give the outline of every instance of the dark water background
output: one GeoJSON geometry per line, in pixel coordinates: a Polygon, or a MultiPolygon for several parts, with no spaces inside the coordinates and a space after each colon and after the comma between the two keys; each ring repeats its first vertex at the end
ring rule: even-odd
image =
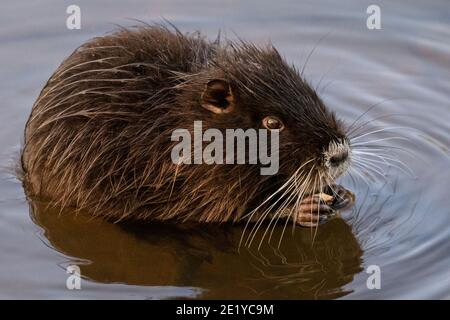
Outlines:
{"type": "MultiPolygon", "coordinates": [[[[65,27],[66,9],[72,1],[4,2],[0,11],[0,163],[3,169],[0,176],[0,298],[168,298],[172,297],[235,298],[450,298],[450,198],[448,194],[450,179],[450,3],[446,1],[320,1],[131,1],[77,1],[82,11],[82,30],[69,30],[65,27]],[[34,101],[45,82],[61,61],[85,40],[114,29],[114,24],[132,25],[131,17],[146,21],[161,21],[162,16],[186,31],[200,30],[213,39],[220,28],[232,39],[235,32],[245,39],[261,44],[270,39],[287,59],[301,68],[307,59],[306,78],[318,88],[325,102],[350,124],[372,105],[378,104],[357,121],[360,125],[372,120],[362,131],[368,132],[395,127],[389,131],[376,132],[357,141],[383,140],[379,144],[387,147],[377,150],[401,161],[390,167],[380,164],[372,178],[362,169],[363,178],[344,177],[340,182],[356,192],[357,202],[354,210],[343,213],[343,219],[334,220],[320,228],[313,243],[310,229],[297,229],[294,235],[287,233],[281,246],[273,245],[236,250],[242,230],[238,227],[216,226],[193,228],[160,225],[142,226],[120,226],[73,216],[69,211],[59,216],[37,204],[29,207],[20,184],[9,171],[20,147],[24,125],[34,101]],[[81,291],[66,290],[66,265],[79,264],[83,277],[81,291]],[[368,30],[366,26],[366,7],[374,3],[381,7],[382,30],[368,30]],[[381,271],[381,290],[369,290],[366,285],[368,275],[365,271],[369,265],[378,265],[381,271]],[[400,136],[409,138],[405,141],[394,138],[400,136]]],[[[281,234],[281,227],[274,231],[275,238],[281,234]]]]}

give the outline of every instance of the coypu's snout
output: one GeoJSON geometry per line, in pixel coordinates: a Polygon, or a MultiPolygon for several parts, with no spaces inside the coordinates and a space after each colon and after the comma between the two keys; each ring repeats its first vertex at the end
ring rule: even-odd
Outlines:
{"type": "Polygon", "coordinates": [[[343,139],[331,141],[328,146],[324,151],[324,163],[327,170],[331,178],[335,179],[344,173],[348,168],[350,164],[351,158],[351,149],[347,140],[343,139]]]}

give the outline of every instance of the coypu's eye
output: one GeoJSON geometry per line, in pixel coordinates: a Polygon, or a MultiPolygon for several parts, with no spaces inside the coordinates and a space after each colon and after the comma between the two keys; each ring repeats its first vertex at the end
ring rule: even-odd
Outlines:
{"type": "Polygon", "coordinates": [[[274,116],[268,116],[263,119],[263,126],[270,130],[280,130],[280,131],[284,129],[284,125],[280,119],[274,116]]]}

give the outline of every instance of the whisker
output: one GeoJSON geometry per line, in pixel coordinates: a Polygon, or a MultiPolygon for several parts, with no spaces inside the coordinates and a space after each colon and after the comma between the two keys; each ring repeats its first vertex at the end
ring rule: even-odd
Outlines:
{"type": "MultiPolygon", "coordinates": [[[[318,205],[317,216],[318,221],[317,225],[315,229],[314,235],[312,240],[312,244],[313,246],[317,235],[318,230],[320,221],[320,206],[319,207],[318,205]]],[[[320,172],[319,173],[319,190],[322,191],[322,176],[320,172]]],[[[320,200],[319,201],[319,205],[320,205],[320,200]]]]}
{"type": "Polygon", "coordinates": [[[385,114],[381,116],[376,117],[366,121],[359,126],[353,129],[354,130],[349,130],[347,129],[346,133],[347,135],[351,135],[359,130],[376,121],[383,119],[400,116],[403,117],[410,117],[414,116],[410,114],[396,113],[393,113],[389,114],[385,114]]]}
{"type": "MultiPolygon", "coordinates": [[[[306,177],[302,182],[301,184],[297,186],[296,190],[297,198],[291,209],[287,218],[290,222],[291,218],[291,217],[293,213],[292,224],[292,234],[294,234],[294,230],[297,222],[297,216],[299,208],[299,203],[301,203],[308,189],[308,186],[310,182],[311,178],[311,172],[313,171],[314,167],[315,166],[313,166],[306,177]]],[[[273,227],[269,238],[270,240],[275,229],[273,227]]]]}
{"type": "MultiPolygon", "coordinates": [[[[354,154],[359,155],[365,155],[381,159],[382,162],[389,166],[392,166],[411,176],[411,178],[415,178],[415,174],[413,170],[407,165],[402,161],[397,158],[391,158],[389,155],[385,154],[377,154],[369,152],[355,151],[354,150],[354,154]],[[398,166],[386,160],[389,160],[395,162],[399,164],[399,166],[398,166]],[[400,166],[401,164],[403,167],[400,166]]],[[[377,161],[374,159],[372,159],[368,157],[359,156],[363,159],[374,161],[377,161]]]]}
{"type": "MultiPolygon", "coordinates": [[[[392,167],[398,169],[402,172],[407,175],[411,178],[415,178],[416,177],[411,171],[413,170],[406,170],[400,166],[397,165],[390,162],[385,161],[384,159],[382,160],[378,160],[365,157],[360,158],[363,159],[366,161],[367,161],[379,164],[384,164],[390,167],[392,167]]],[[[407,169],[409,169],[408,166],[407,169]]]]}
{"type": "Polygon", "coordinates": [[[289,194],[289,193],[294,187],[294,185],[290,181],[290,185],[278,199],[262,213],[253,227],[250,232],[245,243],[245,245],[249,247],[261,225],[265,222],[264,221],[270,213],[273,208],[280,200],[284,198],[285,195],[289,194]]]}
{"type": "MultiPolygon", "coordinates": [[[[310,183],[311,174],[314,169],[315,166],[314,165],[308,173],[307,177],[304,181],[301,186],[300,185],[302,191],[299,195],[295,204],[295,205],[296,211],[303,200],[303,199],[305,195],[307,188],[306,188],[310,183]]],[[[295,225],[297,221],[297,217],[295,214],[294,219],[294,225],[295,225]]]]}
{"type": "MultiPolygon", "coordinates": [[[[303,198],[304,194],[306,193],[307,187],[306,187],[309,183],[309,182],[314,166],[312,166],[312,167],[309,171],[307,176],[301,180],[301,184],[296,186],[295,193],[293,194],[297,195],[297,200],[295,205],[290,209],[289,214],[285,217],[287,222],[290,221],[292,213],[294,213],[294,224],[296,220],[297,205],[298,201],[303,198]]],[[[273,225],[269,238],[269,242],[270,242],[277,223],[281,216],[282,212],[283,211],[278,211],[274,214],[278,215],[276,223],[273,225]]],[[[281,243],[281,238],[284,237],[282,233],[279,244],[281,243]]],[[[285,223],[285,227],[287,225],[286,221],[285,223]]],[[[285,208],[280,208],[283,209],[285,208]]]]}
{"type": "Polygon", "coordinates": [[[355,165],[358,166],[363,169],[366,170],[366,174],[367,174],[375,181],[376,179],[373,175],[372,177],[372,173],[377,174],[388,184],[391,186],[392,186],[387,179],[386,175],[384,175],[384,174],[373,167],[374,166],[373,164],[365,163],[366,164],[355,162],[355,165]]]}
{"type": "Polygon", "coordinates": [[[370,185],[366,177],[363,177],[365,176],[356,169],[358,168],[352,167],[348,169],[350,170],[348,171],[352,171],[360,177],[366,184],[369,189],[370,187],[370,185]]]}
{"type": "Polygon", "coordinates": [[[349,137],[351,141],[355,141],[372,134],[389,131],[391,130],[398,129],[410,129],[407,127],[402,127],[396,126],[398,127],[388,127],[380,129],[375,130],[367,133],[363,133],[354,137],[348,136],[349,137]]]}
{"type": "Polygon", "coordinates": [[[367,144],[369,145],[360,146],[356,146],[352,147],[352,153],[356,150],[371,150],[376,151],[381,149],[387,152],[390,151],[394,152],[395,151],[403,152],[407,155],[414,158],[420,158],[423,162],[427,162],[424,159],[409,150],[408,149],[396,146],[384,145],[375,145],[367,144]]]}
{"type": "Polygon", "coordinates": [[[355,164],[358,164],[363,166],[367,169],[369,170],[370,169],[379,174],[380,176],[385,177],[387,176],[384,174],[383,173],[383,169],[379,166],[365,160],[359,159],[355,159],[355,164]]]}
{"type": "Polygon", "coordinates": [[[369,141],[361,143],[351,144],[352,147],[357,146],[363,146],[369,143],[379,142],[384,141],[397,140],[401,140],[410,142],[411,140],[411,139],[399,136],[395,136],[397,137],[391,137],[379,139],[369,141]]]}
{"type": "MultiPolygon", "coordinates": [[[[286,207],[295,196],[295,183],[293,183],[294,192],[291,192],[287,199],[285,200],[272,216],[266,229],[262,236],[262,237],[258,246],[259,250],[265,237],[273,222],[273,230],[277,224],[279,219],[284,211],[286,207]]],[[[250,247],[253,240],[253,239],[256,235],[256,234],[258,230],[257,228],[256,230],[253,234],[253,236],[248,245],[250,247]]],[[[269,243],[270,241],[270,236],[269,238],[269,243]]]]}
{"type": "Polygon", "coordinates": [[[321,37],[314,46],[310,52],[307,57],[300,73],[301,76],[303,76],[303,74],[306,68],[306,66],[309,61],[309,60],[314,52],[318,46],[331,32],[331,31],[321,37]]]}
{"type": "MultiPolygon", "coordinates": [[[[278,249],[281,245],[282,240],[284,236],[284,235],[287,225],[290,220],[290,215],[292,214],[292,210],[287,218],[285,223],[281,234],[280,237],[278,244],[278,249]]],[[[315,167],[315,164],[311,169],[308,175],[309,176],[307,181],[309,181],[310,178],[313,171],[315,167]]],[[[305,186],[303,188],[303,195],[305,194],[305,190],[307,189],[305,184],[305,186]]],[[[309,185],[309,182],[308,183],[309,185]]]]}
{"type": "MultiPolygon", "coordinates": [[[[311,216],[310,222],[310,226],[311,240],[313,237],[313,226],[312,221],[313,211],[312,206],[311,204],[310,216],[311,216]]],[[[317,175],[314,180],[313,189],[311,190],[315,190],[317,181],[317,175]]]]}
{"type": "MultiPolygon", "coordinates": [[[[290,178],[278,189],[262,203],[248,214],[242,217],[241,220],[247,217],[247,221],[241,236],[240,242],[238,247],[240,248],[245,235],[245,233],[249,225],[252,220],[254,215],[261,206],[268,202],[271,199],[277,194],[283,190],[290,185],[293,178],[294,180],[296,172],[294,175],[290,178]]],[[[282,197],[275,202],[276,204],[282,197]]],[[[258,219],[257,223],[260,220],[258,219]]],[[[248,242],[248,237],[247,240],[248,242]]]]}
{"type": "MultiPolygon", "coordinates": [[[[283,199],[286,194],[290,193],[293,188],[295,191],[295,181],[298,174],[301,168],[302,168],[307,164],[305,163],[298,169],[297,170],[292,177],[288,180],[290,184],[287,190],[283,193],[281,197],[275,201],[272,205],[267,208],[259,218],[255,225],[254,225],[247,238],[245,245],[249,247],[253,241],[259,229],[264,222],[264,221],[271,212],[274,206],[282,199],[283,199]]],[[[291,193],[288,198],[287,201],[290,201],[292,194],[296,195],[294,194],[296,193],[291,193]]],[[[281,207],[283,208],[286,206],[286,199],[285,202],[283,202],[281,207]]],[[[279,212],[281,212],[280,208],[279,210],[276,211],[275,215],[279,212]]],[[[311,161],[313,160],[312,158],[311,161]]]]}
{"type": "Polygon", "coordinates": [[[389,99],[385,99],[379,102],[374,104],[368,108],[368,109],[355,119],[351,125],[347,128],[347,135],[351,133],[351,129],[356,123],[373,109],[378,106],[382,104],[382,103],[389,102],[402,99],[403,98],[393,98],[389,99]]]}

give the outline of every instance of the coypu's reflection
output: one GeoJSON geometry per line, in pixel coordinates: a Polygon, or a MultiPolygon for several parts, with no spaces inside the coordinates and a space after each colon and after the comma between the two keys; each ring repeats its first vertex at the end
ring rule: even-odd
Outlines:
{"type": "MultiPolygon", "coordinates": [[[[71,212],[45,208],[45,204],[33,203],[31,213],[34,221],[45,230],[45,235],[55,249],[65,254],[78,259],[86,259],[92,263],[80,265],[82,275],[92,280],[104,283],[116,282],[133,285],[156,286],[166,285],[175,286],[191,286],[206,289],[201,298],[274,298],[291,299],[314,298],[335,298],[347,294],[341,287],[353,280],[353,275],[361,270],[361,250],[348,225],[340,219],[333,220],[319,228],[312,247],[312,232],[308,229],[297,228],[294,235],[290,232],[286,232],[280,248],[265,243],[257,251],[257,245],[252,249],[242,248],[238,254],[237,249],[243,228],[238,226],[203,226],[191,227],[178,225],[154,224],[135,226],[114,224],[71,212]]],[[[283,224],[274,231],[273,240],[280,236],[283,224]]]]}

